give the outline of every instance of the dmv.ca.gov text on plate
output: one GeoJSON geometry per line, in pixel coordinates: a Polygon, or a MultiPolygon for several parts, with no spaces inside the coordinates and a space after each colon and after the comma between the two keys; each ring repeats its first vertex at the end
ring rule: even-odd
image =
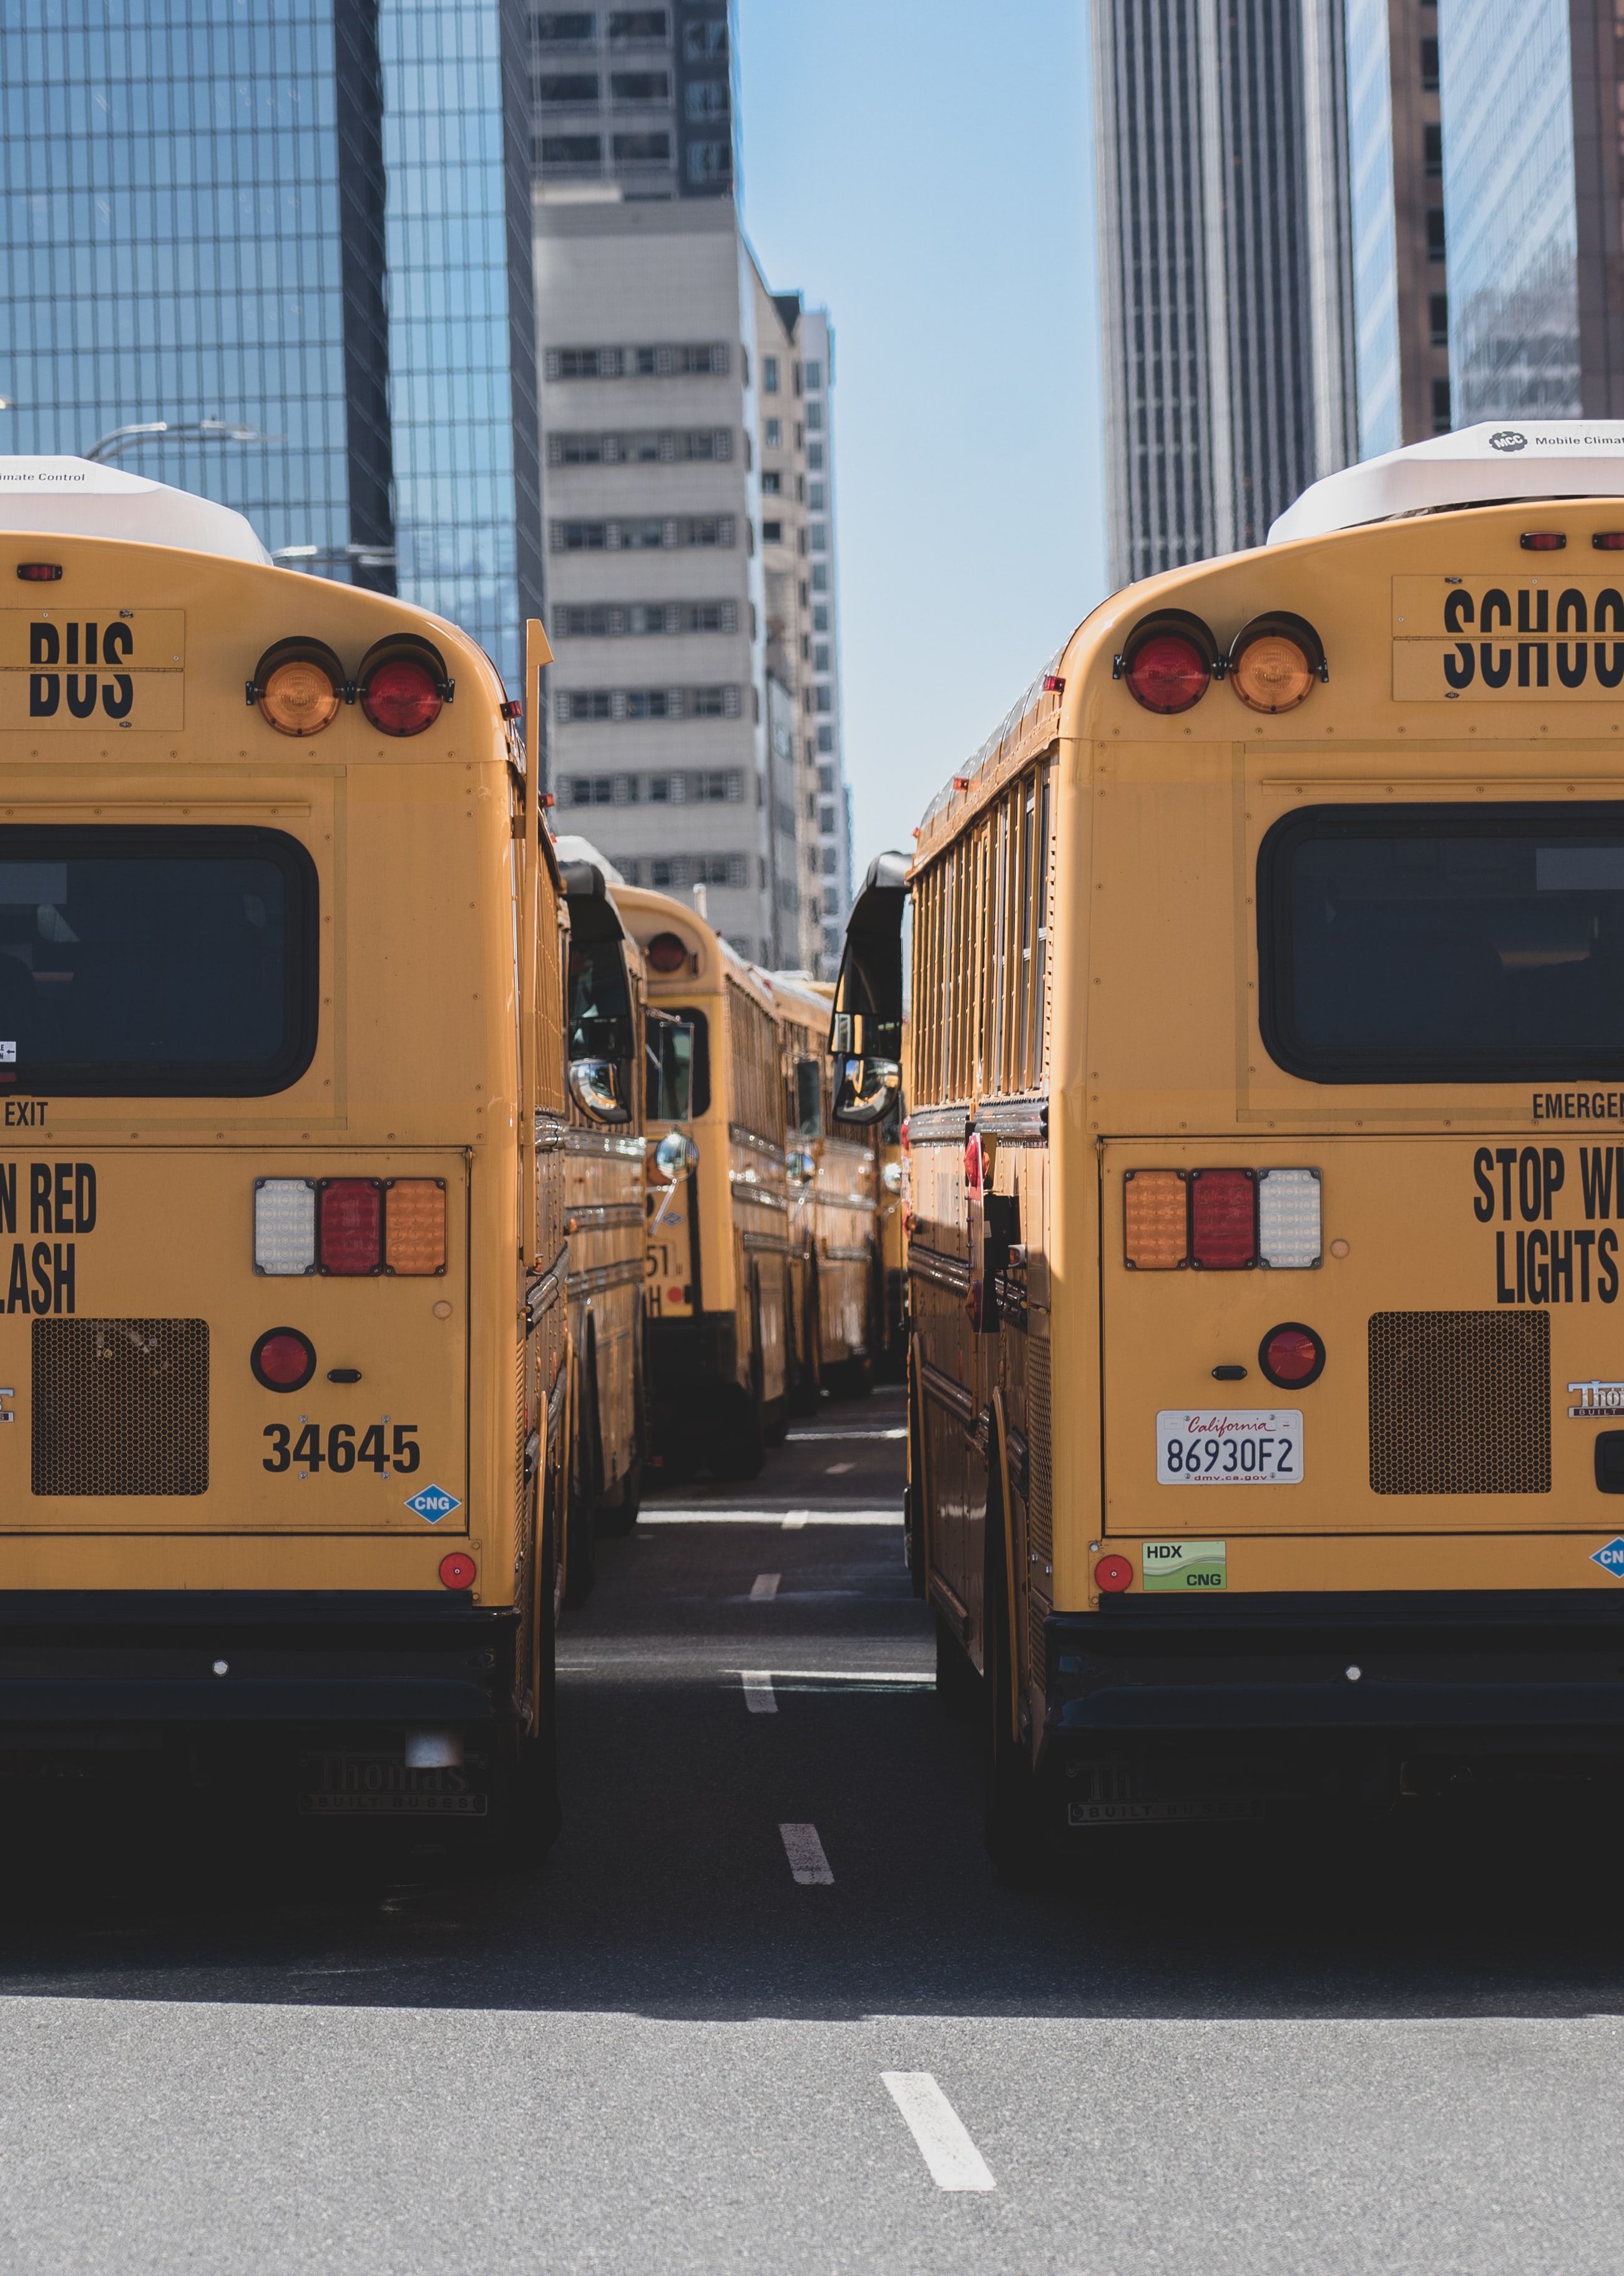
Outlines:
{"type": "Polygon", "coordinates": [[[1162,1410],[1157,1415],[1157,1476],[1158,1483],[1215,1485],[1296,1484],[1303,1475],[1303,1422],[1299,1410],[1162,1410]]]}

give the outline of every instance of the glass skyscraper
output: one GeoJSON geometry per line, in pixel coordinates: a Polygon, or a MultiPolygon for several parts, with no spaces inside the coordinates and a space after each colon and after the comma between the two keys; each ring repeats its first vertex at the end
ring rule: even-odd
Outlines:
{"type": "Polygon", "coordinates": [[[541,611],[540,508],[530,218],[527,17],[513,0],[0,0],[5,184],[0,247],[0,450],[81,454],[121,427],[216,420],[259,430],[260,442],[130,436],[116,448],[119,464],[238,507],[275,553],[313,570],[390,590],[462,624],[517,684],[524,616],[541,611]]]}
{"type": "Polygon", "coordinates": [[[1583,414],[1579,272],[1579,218],[1575,168],[1574,61],[1568,0],[1475,0],[1469,8],[1446,2],[1440,11],[1445,141],[1445,200],[1450,242],[1451,351],[1457,426],[1500,417],[1561,418],[1583,414]]]}

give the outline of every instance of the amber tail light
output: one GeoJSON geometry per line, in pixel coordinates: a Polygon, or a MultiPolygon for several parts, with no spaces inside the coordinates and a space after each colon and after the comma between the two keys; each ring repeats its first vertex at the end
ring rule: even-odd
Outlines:
{"type": "Polygon", "coordinates": [[[1304,702],[1317,681],[1329,678],[1323,645],[1313,627],[1300,617],[1280,611],[1255,618],[1237,634],[1229,652],[1226,674],[1238,697],[1250,709],[1266,714],[1290,711],[1304,702]]]}
{"type": "Polygon", "coordinates": [[[1125,1172],[1125,1260],[1131,1268],[1142,1271],[1175,1270],[1188,1263],[1189,1256],[1188,1180],[1182,1170],[1151,1170],[1125,1172]]]}
{"type": "Polygon", "coordinates": [[[344,698],[344,671],[338,658],[326,644],[314,639],[296,638],[277,642],[262,656],[246,688],[247,701],[256,707],[277,732],[300,739],[321,733],[337,715],[344,698]]]}

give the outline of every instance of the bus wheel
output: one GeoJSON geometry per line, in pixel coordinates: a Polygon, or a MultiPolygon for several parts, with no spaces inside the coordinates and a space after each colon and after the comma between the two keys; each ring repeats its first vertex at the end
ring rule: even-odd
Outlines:
{"type": "Polygon", "coordinates": [[[596,1509],[596,1529],[598,1537],[622,1537],[630,1534],[635,1526],[640,1514],[641,1488],[641,1460],[634,1456],[619,1484],[611,1495],[600,1499],[596,1509]]]}
{"type": "Polygon", "coordinates": [[[983,1681],[944,1613],[937,1607],[935,1611],[936,1650],[936,1688],[938,1703],[952,1718],[967,1726],[979,1726],[983,1717],[983,1681]]]}
{"type": "Polygon", "coordinates": [[[564,1609],[575,1610],[586,1602],[596,1582],[596,1508],[602,1470],[594,1343],[588,1342],[585,1366],[578,1372],[576,1411],[580,1418],[568,1490],[564,1609]]]}
{"type": "Polygon", "coordinates": [[[996,1432],[990,1446],[990,1471],[985,1530],[986,1555],[984,1596],[983,1708],[985,1752],[983,1830],[985,1847],[1002,1881],[1015,1886],[1029,1886],[1040,1878],[1043,1863],[1037,1791],[1028,1746],[1012,1723],[1012,1668],[1015,1634],[1005,1551],[1005,1521],[1000,1483],[1000,1450],[996,1432]]]}
{"type": "Polygon", "coordinates": [[[554,1570],[556,1553],[552,1494],[545,1492],[537,1561],[538,1611],[533,1714],[530,1730],[514,1726],[512,1757],[495,1798],[503,1817],[497,1832],[502,1862],[524,1868],[543,1863],[560,1831],[561,1815],[557,1778],[556,1633],[549,1616],[550,1592],[547,1578],[554,1570]]]}

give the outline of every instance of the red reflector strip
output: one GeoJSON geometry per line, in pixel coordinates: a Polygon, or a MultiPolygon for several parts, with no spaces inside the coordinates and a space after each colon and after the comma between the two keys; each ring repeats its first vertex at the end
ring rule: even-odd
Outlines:
{"type": "Polygon", "coordinates": [[[377,1181],[369,1180],[323,1180],[319,1194],[318,1260],[322,1272],[353,1277],[379,1272],[382,1267],[382,1192],[377,1181]]]}
{"type": "Polygon", "coordinates": [[[1566,535],[1559,533],[1540,532],[1529,532],[1522,534],[1520,541],[1522,550],[1543,551],[1564,550],[1567,543],[1566,535]]]}
{"type": "Polygon", "coordinates": [[[1193,1170],[1190,1180],[1191,1217],[1191,1261],[1195,1266],[1209,1270],[1238,1270],[1254,1265],[1256,1260],[1256,1188],[1255,1173],[1248,1169],[1193,1170]]]}
{"type": "Polygon", "coordinates": [[[1624,550],[1624,531],[1611,531],[1594,534],[1591,542],[1596,550],[1624,550]]]}
{"type": "Polygon", "coordinates": [[[27,581],[44,582],[59,580],[64,573],[59,565],[42,563],[25,563],[18,565],[17,574],[19,579],[27,581]]]}

